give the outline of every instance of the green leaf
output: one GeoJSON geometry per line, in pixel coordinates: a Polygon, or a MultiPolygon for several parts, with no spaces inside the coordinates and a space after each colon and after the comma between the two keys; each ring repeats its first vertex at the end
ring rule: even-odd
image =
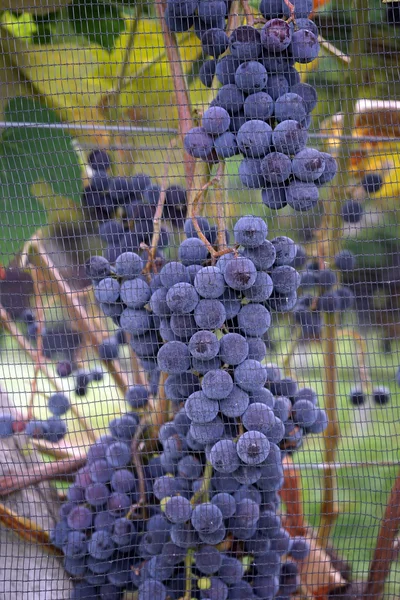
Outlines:
{"type": "MultiPolygon", "coordinates": [[[[2,137],[3,143],[13,145],[9,150],[14,155],[24,159],[26,166],[25,176],[27,185],[31,185],[40,181],[46,181],[51,187],[56,195],[68,197],[79,203],[82,189],[81,170],[78,156],[74,148],[72,137],[62,129],[53,129],[37,126],[39,127],[11,127],[4,130],[2,137]]],[[[5,121],[18,122],[53,124],[61,124],[54,112],[44,107],[39,103],[27,98],[17,97],[10,101],[5,110],[5,121]]]]}
{"type": "Polygon", "coordinates": [[[116,40],[125,29],[125,22],[118,7],[106,3],[93,1],[87,2],[82,2],[82,0],[76,0],[68,7],[69,17],[73,24],[77,34],[83,35],[90,41],[99,45],[106,50],[110,51],[114,48],[116,40]]]}
{"type": "MultiPolygon", "coordinates": [[[[72,137],[61,129],[53,129],[37,126],[7,127],[3,132],[0,139],[0,214],[2,214],[0,244],[0,263],[7,264],[24,243],[38,228],[46,225],[49,221],[46,206],[51,212],[51,220],[57,219],[57,215],[61,215],[63,210],[71,209],[71,199],[79,206],[82,186],[81,171],[78,156],[74,149],[72,137]],[[50,192],[45,196],[35,196],[33,189],[38,182],[46,183],[50,192]],[[53,197],[60,197],[60,203],[56,207],[52,203],[53,197]]],[[[10,100],[5,110],[4,115],[6,122],[21,123],[55,124],[60,123],[55,113],[29,98],[18,97],[10,100]]]]}
{"type": "Polygon", "coordinates": [[[41,202],[32,195],[25,175],[27,170],[27,161],[16,152],[10,144],[1,144],[0,149],[0,204],[1,224],[0,247],[0,263],[6,266],[12,259],[16,252],[20,250],[24,242],[40,227],[47,223],[46,212],[41,202]]]}

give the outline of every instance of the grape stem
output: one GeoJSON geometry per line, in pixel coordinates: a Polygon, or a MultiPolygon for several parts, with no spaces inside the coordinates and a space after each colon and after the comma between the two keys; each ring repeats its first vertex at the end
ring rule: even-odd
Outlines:
{"type": "MultiPolygon", "coordinates": [[[[134,44],[139,20],[141,16],[141,5],[139,4],[136,8],[136,13],[133,18],[135,19],[134,23],[128,37],[127,45],[126,45],[120,71],[117,76],[117,80],[115,86],[108,94],[108,96],[113,96],[115,100],[114,109],[117,119],[118,117],[117,112],[120,106],[121,95],[124,85],[126,84],[127,74],[130,62],[130,57],[134,44]]],[[[109,145],[112,150],[113,148],[115,137],[115,130],[113,129],[110,134],[109,145]]]]}
{"type": "MultiPolygon", "coordinates": [[[[153,232],[151,246],[148,252],[148,260],[143,273],[149,274],[151,270],[155,271],[155,264],[156,254],[161,232],[161,223],[163,212],[166,196],[166,191],[170,161],[171,160],[167,160],[164,166],[164,173],[161,185],[161,189],[155,213],[153,219],[153,232]]],[[[169,145],[170,149],[175,143],[174,139],[169,145]]],[[[172,156],[170,152],[168,156],[172,156]]]]}
{"type": "Polygon", "coordinates": [[[34,375],[31,381],[31,390],[27,408],[27,415],[29,421],[33,418],[34,399],[37,392],[37,380],[41,369],[41,365],[43,357],[43,324],[45,320],[42,299],[41,290],[37,280],[36,273],[32,273],[33,279],[35,303],[35,306],[37,318],[36,322],[37,324],[37,334],[36,353],[34,371],[34,375]]]}
{"type": "MultiPolygon", "coordinates": [[[[238,27],[239,23],[239,14],[240,0],[233,0],[228,17],[226,32],[228,36],[238,27]]],[[[214,87],[214,81],[213,82],[213,89],[214,87]]],[[[217,78],[214,76],[214,80],[217,78]]]]}
{"type": "Polygon", "coordinates": [[[382,596],[384,591],[385,581],[390,571],[391,564],[398,553],[398,548],[396,548],[396,537],[400,524],[400,472],[399,472],[393,486],[381,524],[373,557],[370,567],[366,589],[363,598],[371,600],[379,600],[382,596]]]}
{"type": "Polygon", "coordinates": [[[217,242],[218,252],[225,250],[227,245],[226,234],[225,209],[227,201],[226,192],[226,188],[222,186],[221,179],[225,172],[225,162],[222,162],[220,166],[221,168],[221,174],[216,186],[215,198],[217,213],[217,242]]]}
{"type": "MultiPolygon", "coordinates": [[[[344,192],[349,180],[349,167],[348,162],[351,156],[351,143],[354,124],[355,108],[363,81],[363,57],[365,53],[365,41],[369,37],[368,13],[364,0],[353,0],[354,12],[357,16],[352,25],[352,40],[349,55],[353,58],[346,68],[341,105],[343,116],[342,136],[337,155],[338,171],[342,176],[342,180],[332,187],[333,194],[325,203],[327,217],[323,224],[332,235],[327,239],[323,239],[321,228],[318,243],[318,256],[323,260],[328,260],[335,255],[339,246],[339,237],[343,230],[341,218],[341,205],[345,196],[344,192]]],[[[326,463],[334,463],[340,436],[336,400],[337,367],[336,363],[337,341],[337,314],[325,314],[325,320],[326,330],[325,334],[326,344],[324,356],[325,406],[328,418],[328,425],[323,434],[325,450],[324,459],[326,463]]],[[[333,468],[324,471],[323,500],[321,510],[321,521],[318,532],[318,538],[321,544],[326,547],[328,543],[329,537],[338,515],[335,497],[336,487],[336,480],[333,468]]]]}
{"type": "MultiPolygon", "coordinates": [[[[55,266],[43,245],[39,230],[36,235],[29,240],[25,246],[23,256],[25,260],[24,268],[29,267],[32,273],[37,272],[38,280],[43,284],[45,288],[51,288],[56,291],[63,302],[68,312],[70,318],[88,339],[90,345],[97,349],[102,342],[102,338],[95,329],[86,309],[82,304],[77,294],[73,291],[55,266]]],[[[124,395],[129,386],[128,378],[122,371],[118,360],[109,361],[105,360],[100,361],[124,395]]]]}
{"type": "MultiPolygon", "coordinates": [[[[32,408],[33,396],[36,389],[38,372],[42,372],[57,392],[64,393],[63,389],[54,378],[47,366],[48,362],[41,353],[39,362],[37,362],[37,350],[32,347],[18,329],[12,320],[11,317],[0,303],[0,321],[4,327],[17,342],[20,347],[25,351],[35,364],[35,374],[34,378],[36,383],[34,387],[31,386],[31,396],[28,411],[27,420],[30,420],[29,411],[32,415],[32,408]]],[[[78,408],[71,402],[71,410],[84,429],[90,441],[93,442],[96,438],[92,432],[92,428],[85,418],[80,413],[78,408]]]]}
{"type": "Polygon", "coordinates": [[[360,380],[362,384],[364,391],[369,395],[372,391],[371,378],[366,358],[368,353],[367,350],[367,345],[365,340],[356,330],[346,328],[337,334],[342,338],[348,337],[354,340],[357,348],[357,355],[360,380]]]}
{"type": "Polygon", "coordinates": [[[289,8],[290,12],[290,18],[286,21],[289,23],[293,21],[295,21],[295,8],[294,4],[291,3],[290,0],[284,0],[285,5],[289,8]]]}
{"type": "MultiPolygon", "coordinates": [[[[134,381],[135,384],[139,385],[143,385],[144,387],[148,388],[148,383],[144,371],[141,367],[137,356],[133,349],[131,344],[129,344],[130,363],[134,381]]],[[[131,340],[132,338],[134,336],[131,336],[131,340]]]]}
{"type": "Polygon", "coordinates": [[[144,432],[148,426],[148,417],[146,416],[140,422],[132,440],[131,447],[132,462],[133,462],[137,475],[139,487],[139,501],[131,506],[126,518],[130,519],[136,516],[136,509],[141,507],[142,513],[142,517],[145,518],[146,489],[144,476],[142,463],[139,451],[139,444],[144,432]]]}
{"type": "Polygon", "coordinates": [[[254,26],[254,15],[252,10],[249,4],[248,0],[241,0],[241,3],[245,17],[247,25],[250,26],[254,26]]]}
{"type": "MultiPolygon", "coordinates": [[[[182,144],[188,131],[194,126],[191,113],[189,93],[185,76],[182,67],[181,59],[178,46],[175,35],[169,31],[164,15],[165,9],[165,3],[161,0],[155,0],[155,10],[161,26],[164,46],[170,69],[174,87],[175,95],[175,103],[178,113],[178,126],[182,144]]],[[[187,188],[189,188],[194,175],[195,165],[195,160],[185,152],[184,163],[187,188]]]]}
{"type": "Polygon", "coordinates": [[[22,472],[0,478],[0,496],[4,496],[21,490],[33,485],[46,481],[56,479],[64,479],[67,475],[75,473],[86,464],[86,458],[76,458],[72,459],[66,459],[43,463],[33,466],[21,473],[22,472]]]}
{"type": "Polygon", "coordinates": [[[213,468],[210,462],[207,462],[204,470],[203,479],[202,483],[199,489],[192,497],[190,501],[192,505],[195,505],[198,501],[203,499],[204,496],[208,495],[209,488],[211,483],[211,480],[213,472],[213,468]]]}
{"type": "Polygon", "coordinates": [[[184,565],[185,563],[185,591],[184,600],[191,600],[192,592],[192,569],[191,569],[194,550],[191,547],[187,552],[185,558],[184,565]]]}
{"type": "Polygon", "coordinates": [[[235,249],[230,248],[226,248],[226,229],[224,211],[224,195],[219,185],[223,176],[225,168],[225,162],[220,162],[215,176],[205,183],[197,193],[192,202],[190,217],[199,238],[206,246],[212,258],[215,259],[224,254],[235,252],[235,249]],[[214,185],[216,186],[217,221],[218,227],[218,250],[215,250],[207,238],[206,238],[201,230],[197,220],[197,215],[200,211],[200,202],[209,188],[214,185]]]}

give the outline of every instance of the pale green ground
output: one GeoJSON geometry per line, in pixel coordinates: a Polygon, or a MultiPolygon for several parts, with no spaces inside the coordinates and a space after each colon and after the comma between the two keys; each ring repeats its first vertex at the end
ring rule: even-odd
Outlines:
{"type": "MultiPolygon", "coordinates": [[[[400,360],[400,348],[395,347],[390,355],[383,354],[377,340],[368,339],[368,356],[373,383],[389,386],[392,392],[391,404],[385,407],[376,407],[370,402],[362,409],[352,408],[348,402],[348,392],[357,379],[357,370],[353,343],[346,341],[339,342],[337,398],[341,437],[337,458],[338,462],[355,461],[400,460],[400,394],[393,378],[400,360]]],[[[355,578],[365,578],[376,539],[379,524],[396,472],[396,467],[345,468],[338,472],[338,494],[339,516],[333,535],[332,542],[340,554],[351,562],[355,578]]],[[[0,365],[0,381],[12,395],[16,406],[24,406],[29,398],[30,380],[33,372],[32,366],[16,348],[13,342],[7,339],[6,348],[3,342],[3,361],[0,365]]],[[[124,407],[124,403],[107,376],[103,382],[91,385],[87,396],[77,399],[85,415],[91,418],[94,427],[102,428],[109,419],[124,407]]],[[[314,526],[318,526],[322,481],[321,471],[309,469],[302,471],[304,491],[304,509],[307,520],[314,526]]],[[[320,403],[323,404],[323,356],[319,345],[315,344],[306,348],[307,368],[296,369],[300,385],[309,385],[319,392],[320,403]]],[[[312,436],[296,454],[295,459],[297,463],[314,464],[323,461],[322,436],[312,436]]],[[[400,563],[393,564],[387,587],[387,599],[399,598],[400,590],[400,563]]],[[[42,395],[35,399],[38,415],[46,416],[46,398],[42,395]]],[[[275,333],[275,337],[290,340],[289,329],[280,326],[275,333]]],[[[280,344],[276,356],[270,354],[270,360],[280,361],[285,344],[280,344]]],[[[69,419],[69,431],[78,432],[79,428],[75,420],[69,419]]],[[[45,392],[50,391],[48,382],[41,379],[38,387],[45,392]]]]}

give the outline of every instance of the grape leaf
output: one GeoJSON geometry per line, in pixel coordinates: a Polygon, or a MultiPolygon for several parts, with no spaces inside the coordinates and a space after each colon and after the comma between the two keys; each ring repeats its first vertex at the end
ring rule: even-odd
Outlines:
{"type": "MultiPolygon", "coordinates": [[[[71,200],[79,204],[82,185],[79,161],[69,134],[60,129],[53,129],[37,126],[30,127],[9,127],[4,130],[0,139],[0,212],[2,216],[2,234],[0,238],[1,264],[7,264],[36,229],[47,224],[46,198],[34,196],[32,188],[37,182],[46,182],[50,187],[52,194],[66,198],[66,203],[71,200]]],[[[18,97],[11,100],[5,108],[5,118],[7,122],[51,124],[59,123],[56,114],[39,103],[27,98],[18,97]]],[[[67,206],[61,205],[52,209],[52,213],[63,210],[67,206]]],[[[52,220],[57,215],[52,214],[52,220]]]]}
{"type": "MultiPolygon", "coordinates": [[[[78,156],[74,149],[72,137],[62,129],[52,129],[38,126],[36,127],[11,127],[4,130],[2,137],[3,143],[11,144],[10,152],[24,160],[26,165],[24,177],[28,186],[40,181],[44,181],[50,184],[56,195],[69,197],[79,204],[82,186],[81,171],[78,156]]],[[[28,98],[18,97],[11,100],[5,109],[5,120],[9,122],[48,124],[61,124],[55,113],[39,103],[28,98]]]]}
{"type": "Polygon", "coordinates": [[[77,0],[68,7],[69,18],[73,24],[76,33],[84,36],[91,42],[97,44],[110,52],[114,48],[116,40],[125,29],[125,22],[118,7],[113,5],[93,0],[89,2],[82,2],[82,0],[77,0]]]}

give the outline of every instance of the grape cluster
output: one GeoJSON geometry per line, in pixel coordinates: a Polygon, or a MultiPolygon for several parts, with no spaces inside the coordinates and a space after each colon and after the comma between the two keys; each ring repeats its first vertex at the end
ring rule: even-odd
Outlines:
{"type": "MultiPolygon", "coordinates": [[[[145,255],[141,245],[149,245],[153,234],[154,227],[153,220],[161,190],[160,186],[156,183],[146,174],[140,174],[129,177],[112,177],[108,172],[111,163],[107,154],[103,151],[93,151],[88,159],[92,172],[91,178],[82,195],[82,205],[91,217],[91,222],[99,221],[98,232],[106,246],[105,256],[113,264],[120,254],[127,252],[135,252],[145,255]]],[[[186,190],[178,185],[171,185],[166,189],[163,216],[164,220],[168,220],[173,227],[181,227],[186,216],[187,206],[186,190]]],[[[158,256],[162,259],[162,248],[168,245],[169,235],[168,229],[162,227],[159,242],[158,256]]]]}
{"type": "MultiPolygon", "coordinates": [[[[323,323],[322,317],[323,313],[344,313],[352,308],[354,301],[354,294],[348,286],[339,285],[336,272],[329,268],[321,268],[320,261],[313,260],[306,262],[305,268],[301,273],[300,287],[302,294],[298,300],[293,312],[295,323],[302,329],[302,339],[307,340],[318,339],[321,335],[323,323]]],[[[347,273],[354,271],[356,264],[356,257],[349,250],[340,250],[333,259],[338,272],[347,273]]]]}
{"type": "Polygon", "coordinates": [[[130,584],[130,556],[135,550],[139,537],[139,532],[135,522],[126,518],[130,508],[139,498],[139,489],[136,474],[131,464],[131,444],[140,418],[133,412],[114,419],[109,424],[109,434],[102,437],[91,446],[87,454],[87,464],[77,472],[74,482],[68,489],[67,500],[60,508],[59,520],[51,534],[52,543],[64,552],[64,565],[67,572],[77,578],[85,580],[76,586],[71,598],[120,598],[122,589],[130,584]],[[93,595],[85,595],[91,587],[93,595]]]}
{"type": "MultiPolygon", "coordinates": [[[[94,282],[96,298],[130,338],[130,343],[150,375],[162,371],[166,374],[165,393],[174,408],[174,418],[160,427],[158,439],[159,452],[142,460],[147,519],[133,517],[130,508],[139,501],[139,477],[132,464],[130,444],[138,423],[137,414],[127,414],[110,423],[110,433],[89,449],[87,466],[81,470],[70,488],[52,539],[64,551],[66,571],[83,580],[74,588],[75,599],[90,591],[94,598],[120,598],[124,589],[137,590],[138,600],[175,600],[184,596],[190,569],[192,597],[215,600],[234,600],[288,598],[297,589],[299,578],[297,561],[306,558],[310,547],[304,538],[291,538],[282,525],[278,492],[283,484],[283,456],[298,449],[305,434],[322,432],[327,424],[326,412],[318,407],[316,394],[309,388],[299,389],[294,379],[284,377],[277,365],[263,363],[267,351],[262,337],[269,329],[272,311],[288,311],[296,301],[300,276],[293,266],[299,247],[284,235],[267,241],[267,226],[261,218],[248,216],[240,218],[234,226],[235,249],[228,249],[210,261],[209,247],[198,237],[191,219],[185,223],[186,238],[178,248],[178,260],[166,263],[159,273],[146,280],[140,256],[130,252],[122,254],[112,267],[104,257],[92,257],[87,265],[88,275],[94,282]]],[[[134,411],[148,402],[148,390],[142,386],[132,386],[125,397],[134,411]]],[[[211,245],[215,234],[206,219],[198,217],[197,223],[211,245]]]]}
{"type": "Polygon", "coordinates": [[[290,23],[285,20],[290,14],[284,0],[261,0],[260,11],[266,21],[261,29],[246,25],[240,26],[228,36],[225,31],[228,5],[222,0],[169,0],[165,16],[168,25],[172,31],[187,31],[193,24],[196,33],[201,40],[204,54],[213,57],[204,62],[199,73],[202,82],[211,88],[215,76],[222,86],[204,114],[200,126],[191,129],[185,137],[185,149],[193,157],[212,163],[240,154],[244,157],[239,168],[239,176],[243,185],[249,188],[262,188],[262,202],[271,209],[280,209],[287,205],[298,211],[307,211],[316,205],[319,197],[319,188],[333,179],[337,171],[336,161],[331,155],[307,146],[311,114],[317,103],[317,92],[312,86],[301,82],[295,63],[307,63],[315,59],[319,52],[318,32],[316,24],[307,18],[312,9],[312,2],[295,2],[295,21],[290,23]]]}
{"type": "MultiPolygon", "coordinates": [[[[389,388],[382,386],[374,387],[372,391],[372,398],[375,404],[379,406],[383,406],[390,402],[391,394],[389,388]]],[[[350,392],[349,397],[350,403],[354,406],[360,406],[364,405],[367,399],[367,395],[361,387],[354,387],[350,392]]]]}

